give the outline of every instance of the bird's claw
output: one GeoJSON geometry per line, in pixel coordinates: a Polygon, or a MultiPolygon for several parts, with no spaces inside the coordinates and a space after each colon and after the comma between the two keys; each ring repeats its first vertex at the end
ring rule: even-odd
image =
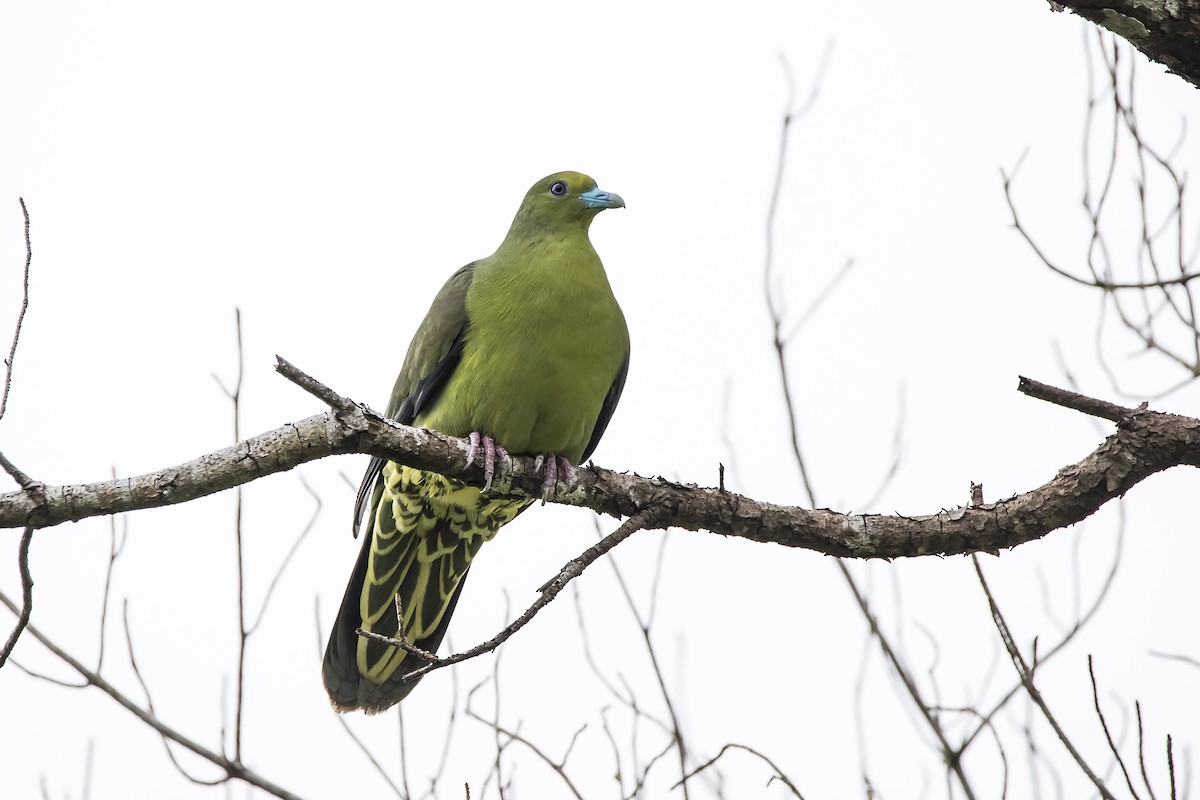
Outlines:
{"type": "Polygon", "coordinates": [[[575,469],[568,459],[562,456],[552,455],[538,455],[535,461],[535,469],[543,472],[544,476],[542,487],[542,502],[543,506],[555,493],[560,482],[569,489],[577,482],[578,477],[575,469]]]}
{"type": "Polygon", "coordinates": [[[494,477],[502,477],[511,473],[512,467],[512,461],[509,453],[489,436],[473,430],[468,436],[469,444],[467,456],[467,466],[479,463],[484,471],[485,483],[482,489],[483,494],[488,492],[492,486],[494,477]]]}

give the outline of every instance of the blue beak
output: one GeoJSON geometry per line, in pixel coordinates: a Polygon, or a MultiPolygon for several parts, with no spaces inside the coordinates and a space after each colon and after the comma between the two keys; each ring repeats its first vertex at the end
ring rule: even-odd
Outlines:
{"type": "Polygon", "coordinates": [[[601,209],[625,207],[624,201],[618,194],[601,190],[597,188],[590,191],[580,194],[579,198],[587,208],[601,209]]]}

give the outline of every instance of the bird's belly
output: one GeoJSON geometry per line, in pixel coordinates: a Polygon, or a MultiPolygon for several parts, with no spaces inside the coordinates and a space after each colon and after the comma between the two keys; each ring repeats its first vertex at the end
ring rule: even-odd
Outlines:
{"type": "Polygon", "coordinates": [[[450,435],[463,436],[476,430],[492,437],[513,454],[561,454],[573,462],[578,461],[589,440],[605,396],[619,366],[584,352],[569,354],[540,354],[531,362],[513,364],[516,359],[491,357],[479,352],[467,354],[431,410],[418,423],[450,435]]]}

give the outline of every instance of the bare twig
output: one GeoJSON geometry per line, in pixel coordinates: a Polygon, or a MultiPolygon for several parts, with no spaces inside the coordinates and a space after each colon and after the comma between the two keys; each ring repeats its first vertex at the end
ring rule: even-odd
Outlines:
{"type": "MultiPolygon", "coordinates": [[[[0,451],[0,468],[10,475],[18,485],[34,499],[39,502],[44,500],[43,485],[25,473],[19,468],[0,451]]],[[[18,524],[7,527],[23,527],[18,524]]]]}
{"type": "MultiPolygon", "coordinates": [[[[411,796],[407,789],[407,784],[403,792],[393,781],[384,768],[350,726],[345,715],[334,713],[333,718],[337,720],[346,734],[365,757],[384,781],[400,800],[408,800],[411,796]]],[[[320,617],[320,604],[318,596],[314,600],[314,617],[316,625],[316,638],[317,654],[319,658],[323,651],[325,630],[320,617]]]]}
{"type": "MultiPolygon", "coordinates": [[[[787,413],[788,429],[794,458],[808,504],[814,508],[818,505],[814,487],[799,442],[799,419],[795,402],[791,392],[786,352],[789,337],[782,334],[783,321],[772,278],[773,234],[779,195],[785,169],[788,146],[788,133],[795,116],[790,111],[783,116],[775,179],[767,214],[767,244],[764,271],[764,285],[768,310],[773,328],[773,344],[787,413]]],[[[850,588],[873,634],[890,664],[900,677],[910,697],[938,740],[945,762],[960,784],[968,800],[973,800],[974,793],[960,762],[959,753],[951,746],[939,721],[931,711],[931,706],[922,696],[908,668],[882,631],[869,607],[867,600],[844,562],[839,559],[838,566],[842,576],[850,588]]],[[[801,318],[793,333],[827,300],[832,289],[854,262],[848,260],[841,271],[818,297],[801,318]]],[[[817,97],[815,85],[809,104],[817,97]]]]}
{"type": "Polygon", "coordinates": [[[688,779],[695,776],[712,766],[728,751],[734,749],[750,753],[768,765],[774,772],[768,784],[775,779],[783,783],[794,797],[803,800],[803,796],[793,782],[780,767],[768,757],[752,747],[735,743],[730,743],[723,746],[717,754],[688,773],[671,787],[673,789],[682,785],[688,779]]]}
{"type": "Polygon", "coordinates": [[[1026,395],[1090,415],[1116,422],[1120,422],[1146,409],[1141,407],[1129,408],[1093,398],[1067,390],[1055,387],[1025,377],[1019,376],[1018,390],[1026,395]]]}
{"type": "Polygon", "coordinates": [[[670,722],[667,731],[676,750],[681,778],[676,785],[681,787],[685,800],[690,796],[687,781],[690,776],[687,767],[687,748],[684,741],[683,730],[675,705],[668,689],[650,633],[652,621],[661,574],[662,556],[666,536],[660,547],[651,589],[650,612],[644,620],[640,613],[615,559],[609,560],[626,601],[639,627],[670,722]]]}
{"type": "Polygon", "coordinates": [[[1097,358],[1115,389],[1120,393],[1116,372],[1110,367],[1104,334],[1111,317],[1140,345],[1140,352],[1154,352],[1183,369],[1187,377],[1155,395],[1161,397],[1200,377],[1200,330],[1195,293],[1200,285],[1200,273],[1192,269],[1200,240],[1192,241],[1190,256],[1187,233],[1195,228],[1184,212],[1185,179],[1172,163],[1185,137],[1182,128],[1176,146],[1164,156],[1147,142],[1138,123],[1135,100],[1136,59],[1122,59],[1123,49],[1112,36],[1098,32],[1095,36],[1104,79],[1097,89],[1093,66],[1093,47],[1085,40],[1088,70],[1088,99],[1083,129],[1082,172],[1084,187],[1082,205],[1089,229],[1081,268],[1066,269],[1053,262],[1018,216],[1011,188],[1020,164],[1009,174],[1001,174],[1014,228],[1024,238],[1038,260],[1053,272],[1096,291],[1100,304],[1095,335],[1097,358]],[[1140,213],[1140,235],[1120,257],[1110,253],[1109,239],[1114,224],[1125,226],[1128,215],[1113,197],[1125,185],[1132,186],[1140,213]],[[1104,150],[1093,155],[1098,113],[1107,108],[1104,150]],[[1129,264],[1134,279],[1116,278],[1114,265],[1129,264]],[[1133,167],[1121,170],[1121,155],[1132,147],[1133,167]],[[1160,195],[1167,200],[1165,213],[1156,221],[1155,216],[1160,195]],[[1132,171],[1132,181],[1117,179],[1132,171]]]}
{"type": "MultiPolygon", "coordinates": [[[[105,580],[101,606],[101,613],[99,627],[99,636],[98,653],[95,672],[99,673],[102,671],[106,642],[107,619],[112,582],[112,578],[116,560],[122,553],[128,534],[127,518],[122,515],[114,515],[109,517],[110,539],[110,551],[105,573],[105,580]],[[117,521],[119,517],[122,523],[121,535],[118,541],[118,530],[117,521]]],[[[114,468],[112,476],[116,477],[114,468]]]]}
{"type": "MultiPolygon", "coordinates": [[[[897,410],[891,446],[891,452],[886,472],[879,480],[874,489],[867,499],[856,506],[860,509],[871,509],[875,507],[884,494],[890,487],[898,474],[903,461],[905,440],[904,435],[907,413],[907,406],[905,386],[902,382],[897,391],[897,410]]],[[[982,500],[977,505],[982,504],[982,500]]]]}
{"type": "MultiPolygon", "coordinates": [[[[569,582],[580,575],[593,562],[634,533],[654,523],[659,512],[654,509],[647,509],[629,518],[611,534],[564,565],[558,574],[539,589],[540,594],[537,600],[516,619],[490,640],[462,652],[442,658],[433,657],[430,663],[406,673],[403,677],[403,681],[411,681],[431,671],[464,661],[494,650],[529,622],[543,608],[552,601],[569,582]]],[[[405,647],[408,643],[402,639],[395,639],[359,629],[358,635],[399,647],[405,647]]]]}
{"type": "MultiPolygon", "coordinates": [[[[531,741],[523,736],[519,732],[508,729],[491,720],[482,717],[471,708],[468,701],[466,715],[494,729],[498,734],[502,734],[510,740],[522,744],[527,748],[558,775],[566,786],[571,795],[579,800],[584,800],[582,795],[567,774],[562,764],[556,762],[547,754],[531,741]]],[[[500,794],[503,796],[503,789],[500,794]]]]}
{"type": "Polygon", "coordinates": [[[940,721],[934,711],[934,705],[925,699],[910,671],[888,639],[883,633],[865,595],[853,578],[844,560],[838,559],[837,564],[874,636],[878,642],[884,656],[895,671],[917,710],[937,740],[939,749],[950,773],[954,775],[967,798],[974,798],[975,794],[961,762],[961,750],[952,747],[940,721]]]}
{"type": "MultiPolygon", "coordinates": [[[[458,717],[459,673],[457,669],[451,668],[450,673],[451,687],[449,709],[446,720],[445,734],[439,759],[436,770],[429,779],[429,788],[423,796],[436,799],[438,795],[437,788],[445,773],[451,751],[451,747],[458,717]]],[[[448,649],[453,652],[453,639],[448,635],[447,640],[448,649]]]]}
{"type": "Polygon", "coordinates": [[[1169,733],[1166,738],[1166,751],[1168,767],[1168,772],[1171,791],[1171,800],[1178,800],[1177,796],[1174,755],[1172,738],[1169,733]]]}
{"type": "MultiPolygon", "coordinates": [[[[243,713],[245,686],[245,664],[247,643],[250,631],[246,623],[245,572],[242,521],[243,517],[243,491],[240,485],[235,489],[235,519],[234,523],[237,589],[238,645],[233,733],[234,739],[234,760],[240,760],[242,751],[243,713]]],[[[240,399],[244,373],[244,353],[241,324],[240,309],[235,308],[235,322],[237,361],[236,379],[232,390],[228,389],[214,373],[214,378],[231,402],[233,415],[233,438],[235,443],[240,441],[240,399]]]]}
{"type": "Polygon", "coordinates": [[[313,489],[303,476],[299,476],[300,484],[313,500],[315,504],[312,515],[283,558],[272,579],[265,594],[258,613],[254,621],[246,630],[247,637],[253,634],[261,624],[271,598],[279,582],[299,547],[315,527],[323,504],[321,498],[313,489]]]}
{"type": "Polygon", "coordinates": [[[4,666],[22,633],[27,627],[32,610],[32,595],[33,581],[28,562],[30,546],[34,529],[28,526],[22,535],[18,549],[18,567],[21,579],[22,589],[22,603],[18,616],[17,622],[0,652],[0,669],[4,666]]]}
{"type": "MultiPolygon", "coordinates": [[[[33,579],[29,567],[29,550],[35,528],[26,524],[18,546],[17,562],[22,588],[22,602],[17,621],[0,651],[0,669],[6,664],[18,640],[28,625],[32,610],[32,599],[33,579]]],[[[18,198],[24,220],[24,235],[26,251],[26,259],[24,268],[22,300],[18,314],[8,356],[4,361],[5,371],[3,391],[0,395],[0,420],[5,415],[10,394],[15,357],[25,316],[29,305],[29,286],[32,257],[29,214],[24,199],[18,198]]],[[[0,452],[0,466],[26,491],[38,489],[37,484],[0,452]]]]}
{"type": "MultiPolygon", "coordinates": [[[[1107,597],[1114,583],[1121,562],[1126,526],[1126,515],[1123,503],[1117,503],[1118,514],[1117,539],[1110,567],[1101,586],[1087,610],[1077,616],[1076,620],[1053,646],[1039,650],[1037,660],[1030,665],[1031,677],[1044,665],[1064,649],[1089,623],[1093,619],[1107,597]]],[[[1019,692],[1025,687],[1019,679],[1014,686],[982,716],[982,722],[988,722],[1019,692]]],[[[965,752],[972,742],[984,730],[981,723],[970,735],[965,738],[959,748],[960,752],[965,752]]]]}
{"type": "MultiPolygon", "coordinates": [[[[122,620],[130,666],[138,683],[141,687],[146,700],[146,709],[152,716],[157,716],[147,682],[142,674],[134,653],[128,613],[128,600],[122,603],[122,620]]],[[[215,779],[204,779],[196,777],[187,771],[179,761],[171,747],[171,739],[160,731],[162,742],[167,754],[168,758],[180,775],[190,782],[204,786],[212,786],[224,784],[231,778],[228,774],[215,779]]]]}
{"type": "MultiPolygon", "coordinates": [[[[235,779],[256,787],[267,793],[284,800],[299,800],[299,796],[275,784],[240,762],[230,759],[220,753],[208,749],[163,723],[151,712],[135,703],[105,680],[55,644],[33,624],[27,626],[27,631],[52,653],[82,677],[86,683],[99,689],[136,717],[162,735],[224,771],[228,779],[235,779]]],[[[0,591],[0,602],[14,613],[18,613],[18,606],[0,591]]]]}
{"type": "MultiPolygon", "coordinates": [[[[397,704],[396,709],[396,714],[398,734],[398,759],[400,774],[400,786],[403,792],[401,796],[406,799],[412,797],[408,779],[408,761],[406,741],[406,732],[402,705],[397,704]]],[[[322,631],[318,623],[318,648],[320,643],[322,631]]],[[[348,726],[343,720],[343,727],[349,732],[348,726]]],[[[344,715],[337,715],[343,718],[344,715]]]]}
{"type": "Polygon", "coordinates": [[[973,555],[972,559],[978,579],[987,599],[993,621],[1008,652],[1016,670],[1030,698],[1038,707],[1057,736],[1081,770],[1093,784],[1104,800],[1116,800],[1101,780],[1087,764],[1061,727],[1033,682],[1031,669],[1017,646],[1009,628],[988,586],[977,557],[973,555]]]}
{"type": "Polygon", "coordinates": [[[837,287],[849,273],[855,262],[853,258],[848,258],[834,275],[815,296],[808,306],[790,327],[783,339],[785,344],[791,341],[813,318],[817,312],[821,309],[837,287]]]}
{"type": "Polygon", "coordinates": [[[88,738],[85,760],[83,782],[81,794],[82,800],[89,800],[91,783],[94,761],[94,741],[88,738]]]}
{"type": "Polygon", "coordinates": [[[1178,661],[1200,669],[1200,659],[1195,658],[1187,655],[1162,652],[1160,651],[1152,650],[1147,653],[1151,656],[1164,659],[1178,661]]]}
{"type": "MultiPolygon", "coordinates": [[[[512,740],[511,736],[506,742],[501,740],[502,733],[497,724],[492,724],[495,747],[495,756],[492,769],[496,777],[496,783],[500,800],[505,800],[506,783],[504,779],[503,762],[504,751],[512,740]]],[[[501,717],[501,699],[500,666],[505,651],[499,650],[493,660],[491,682],[493,689],[493,721],[498,724],[501,717]]],[[[511,603],[507,590],[503,591],[504,603],[503,619],[508,619],[511,613],[511,603]]],[[[557,764],[547,761],[570,786],[570,782],[565,778],[565,758],[557,764]]],[[[470,696],[467,705],[467,713],[470,714],[470,696]]]]}
{"type": "Polygon", "coordinates": [[[89,684],[85,682],[75,683],[66,680],[60,679],[29,669],[15,659],[10,659],[11,665],[24,674],[32,678],[60,687],[74,689],[83,689],[87,688],[89,684]]]}
{"type": "Polygon", "coordinates": [[[1138,759],[1141,777],[1151,800],[1156,800],[1156,795],[1150,783],[1146,766],[1144,750],[1144,733],[1140,702],[1135,700],[1135,707],[1138,735],[1138,759]]]}
{"type": "Polygon", "coordinates": [[[578,589],[578,584],[572,584],[573,597],[584,656],[592,672],[605,688],[617,701],[630,710],[637,711],[637,707],[632,698],[622,693],[602,671],[596,661],[589,643],[589,636],[578,589]]]}
{"type": "Polygon", "coordinates": [[[775,225],[786,168],[791,126],[812,108],[818,96],[824,71],[829,61],[831,47],[827,45],[821,64],[806,101],[798,110],[794,108],[794,77],[786,60],[780,57],[788,88],[784,113],[781,120],[776,168],[766,216],[764,264],[764,293],[773,329],[774,346],[779,364],[785,402],[790,422],[791,442],[800,475],[811,505],[815,505],[814,495],[806,464],[801,451],[795,408],[783,361],[787,338],[783,332],[783,312],[778,304],[773,271],[775,225]]]}
{"type": "MultiPolygon", "coordinates": [[[[1113,739],[1106,719],[1100,705],[1093,663],[1093,656],[1088,654],[1088,671],[1092,689],[1095,710],[1100,722],[1109,748],[1124,777],[1133,798],[1138,800],[1139,795],[1134,786],[1133,782],[1122,757],[1113,739]]],[[[1140,708],[1138,714],[1139,730],[1140,728],[1140,708]]]]}
{"type": "Polygon", "coordinates": [[[24,199],[19,197],[19,203],[21,207],[24,219],[24,233],[26,252],[26,259],[24,271],[22,303],[18,315],[8,357],[5,361],[5,376],[3,393],[0,397],[0,418],[4,417],[10,393],[13,369],[15,357],[24,319],[29,305],[29,285],[32,254],[30,232],[30,218],[24,199]]]}

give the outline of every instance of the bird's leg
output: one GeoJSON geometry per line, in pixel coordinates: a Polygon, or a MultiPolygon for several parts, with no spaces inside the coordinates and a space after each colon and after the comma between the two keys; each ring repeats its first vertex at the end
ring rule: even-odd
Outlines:
{"type": "Polygon", "coordinates": [[[511,458],[507,451],[490,437],[477,431],[473,431],[468,435],[469,445],[467,456],[467,466],[480,462],[484,470],[485,484],[481,491],[485,493],[491,488],[494,477],[498,475],[503,476],[511,472],[512,464],[511,458]]]}
{"type": "Polygon", "coordinates": [[[542,486],[542,499],[543,505],[555,492],[560,481],[569,489],[577,482],[577,474],[575,469],[568,459],[562,456],[552,455],[538,455],[535,461],[535,470],[543,471],[544,475],[542,486]]]}

